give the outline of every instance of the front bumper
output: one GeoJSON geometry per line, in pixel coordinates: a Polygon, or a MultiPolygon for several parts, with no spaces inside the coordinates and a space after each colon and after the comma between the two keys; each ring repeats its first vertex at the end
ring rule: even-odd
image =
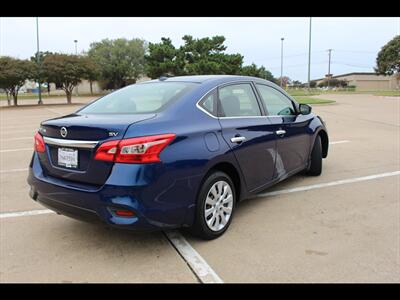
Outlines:
{"type": "MultiPolygon", "coordinates": [[[[33,199],[48,208],[59,213],[76,219],[93,222],[101,222],[114,227],[135,230],[149,230],[178,228],[184,226],[190,226],[193,221],[194,213],[194,199],[187,199],[188,191],[195,195],[193,191],[193,183],[186,180],[173,180],[166,190],[164,186],[169,183],[160,183],[133,185],[118,185],[115,181],[115,176],[110,175],[104,186],[92,186],[69,182],[54,177],[46,176],[41,167],[38,156],[34,153],[29,170],[28,182],[31,188],[30,195],[33,199]],[[120,209],[129,210],[135,213],[135,217],[120,217],[112,213],[113,209],[120,209]]],[[[120,176],[126,166],[115,165],[112,172],[120,176]]],[[[119,180],[124,183],[123,179],[119,180]]]]}

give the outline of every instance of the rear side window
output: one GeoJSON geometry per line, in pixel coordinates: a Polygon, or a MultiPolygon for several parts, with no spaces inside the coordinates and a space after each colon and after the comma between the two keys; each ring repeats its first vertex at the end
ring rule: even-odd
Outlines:
{"type": "Polygon", "coordinates": [[[217,115],[217,108],[216,93],[214,92],[209,95],[206,96],[199,104],[202,108],[212,115],[216,117],[217,115]]]}
{"type": "Polygon", "coordinates": [[[178,82],[156,82],[152,83],[136,84],[121,89],[105,96],[96,101],[79,111],[80,113],[89,114],[132,114],[151,113],[160,111],[170,104],[184,95],[196,86],[196,83],[178,82]]]}
{"type": "Polygon", "coordinates": [[[295,113],[294,107],[292,101],[285,96],[277,90],[268,86],[260,84],[257,84],[257,87],[260,93],[263,102],[267,110],[269,115],[294,115],[295,113]]]}
{"type": "Polygon", "coordinates": [[[246,116],[261,116],[261,111],[251,85],[246,83],[247,84],[238,84],[226,86],[219,89],[220,111],[221,116],[229,117],[246,116]]]}

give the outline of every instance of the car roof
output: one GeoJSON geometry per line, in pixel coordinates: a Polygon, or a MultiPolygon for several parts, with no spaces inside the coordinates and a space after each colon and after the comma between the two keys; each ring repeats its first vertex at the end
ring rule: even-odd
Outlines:
{"type": "Polygon", "coordinates": [[[160,77],[159,79],[155,79],[147,82],[157,82],[161,81],[172,82],[186,82],[203,83],[208,82],[217,81],[221,83],[225,81],[242,80],[260,80],[260,78],[247,76],[231,75],[193,75],[191,76],[186,76],[164,77],[160,77]]]}

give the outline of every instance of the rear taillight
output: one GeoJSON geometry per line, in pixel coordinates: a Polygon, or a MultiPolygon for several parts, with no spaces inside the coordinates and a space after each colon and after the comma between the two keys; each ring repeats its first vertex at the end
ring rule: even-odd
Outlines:
{"type": "Polygon", "coordinates": [[[43,138],[41,134],[37,132],[34,136],[34,147],[35,151],[40,153],[44,153],[46,149],[45,146],[45,144],[43,138]]]}
{"type": "Polygon", "coordinates": [[[96,152],[94,159],[96,160],[113,161],[116,153],[117,152],[118,144],[121,141],[119,140],[115,140],[107,142],[106,142],[100,145],[96,152]]]}
{"type": "Polygon", "coordinates": [[[102,144],[98,148],[94,157],[95,160],[100,160],[124,163],[147,163],[160,162],[159,153],[177,136],[174,134],[164,134],[158,135],[141,137],[110,141],[102,144]]]}

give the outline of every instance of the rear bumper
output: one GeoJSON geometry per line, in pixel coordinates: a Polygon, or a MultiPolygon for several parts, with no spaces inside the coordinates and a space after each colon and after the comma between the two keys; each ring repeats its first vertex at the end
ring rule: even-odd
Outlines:
{"type": "Polygon", "coordinates": [[[193,177],[191,182],[187,179],[177,180],[170,177],[171,183],[165,182],[160,179],[153,182],[135,184],[130,180],[131,185],[126,185],[126,181],[121,177],[122,186],[115,183],[116,173],[120,177],[125,171],[126,166],[115,165],[107,183],[100,187],[77,184],[45,175],[35,152],[29,170],[28,182],[31,188],[30,195],[33,199],[48,208],[61,214],[80,220],[94,222],[101,222],[114,227],[135,230],[146,230],[169,229],[192,225],[194,215],[194,199],[188,199],[187,195],[197,195],[193,190],[193,177]],[[135,217],[120,217],[111,212],[115,209],[131,210],[135,213],[135,217]]]}

